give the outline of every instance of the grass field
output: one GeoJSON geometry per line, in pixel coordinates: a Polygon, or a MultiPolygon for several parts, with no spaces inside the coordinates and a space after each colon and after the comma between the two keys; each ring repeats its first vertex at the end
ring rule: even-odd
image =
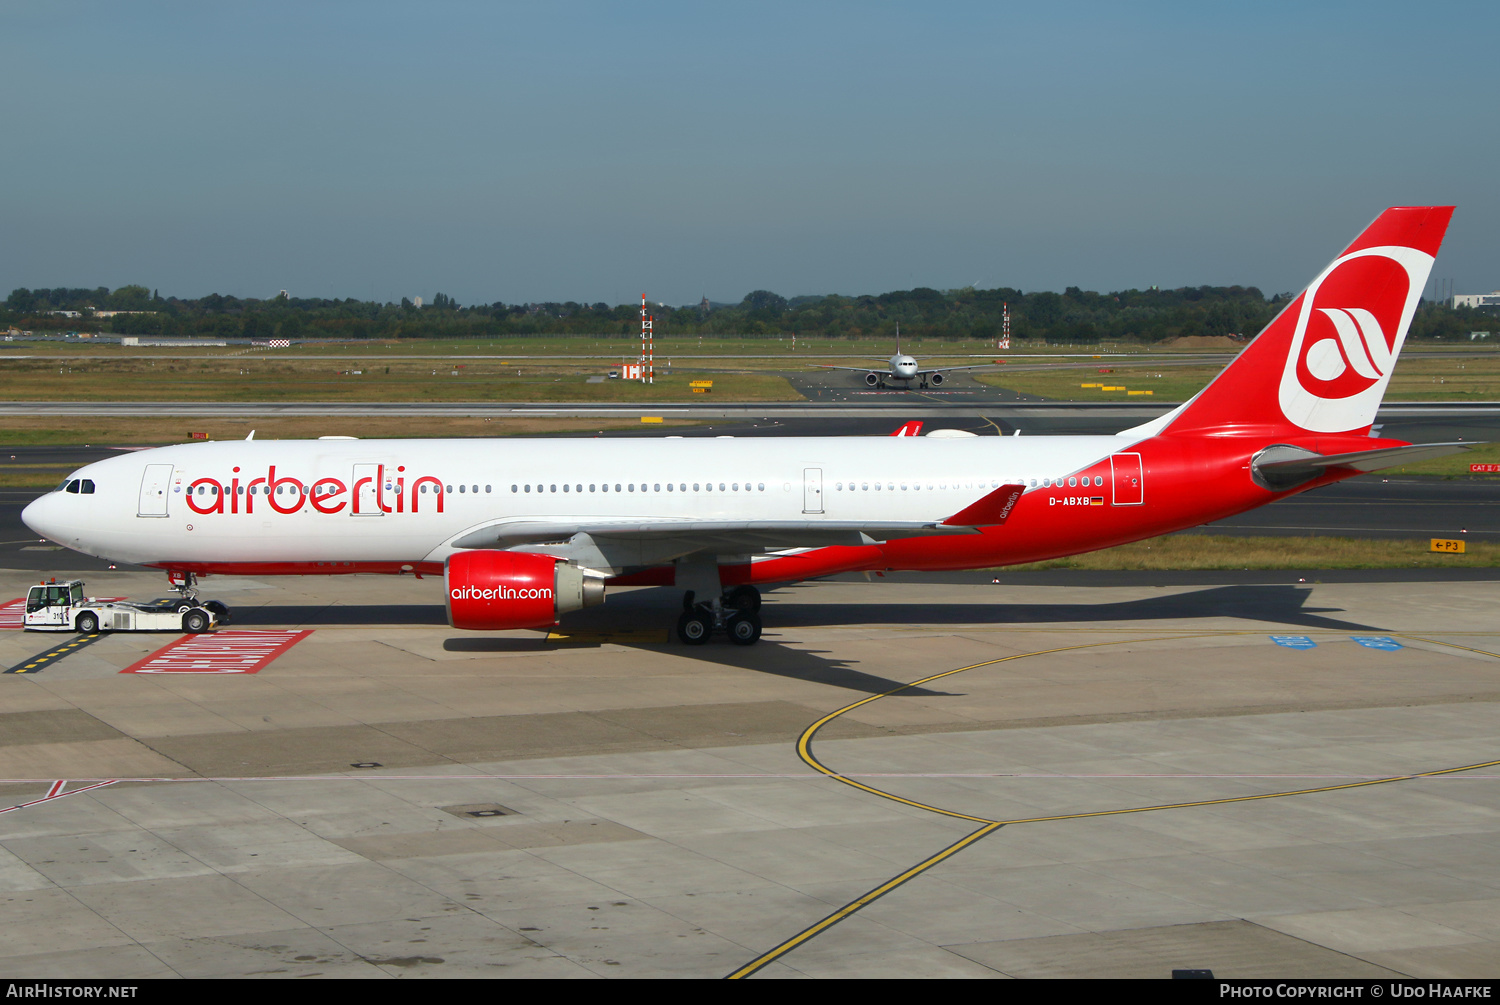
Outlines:
{"type": "MultiPolygon", "coordinates": [[[[150,446],[191,441],[193,432],[201,432],[210,440],[243,439],[254,429],[257,439],[304,439],[337,435],[367,438],[420,438],[569,435],[585,436],[611,430],[640,428],[641,422],[634,418],[560,418],[378,417],[307,417],[186,420],[142,417],[124,421],[75,418],[43,419],[0,417],[0,443],[9,446],[150,446]]],[[[0,480],[19,469],[0,448],[0,480]]],[[[696,426],[697,420],[667,420],[659,426],[696,426]]],[[[54,483],[43,478],[23,484],[49,486],[54,483]]]]}
{"type": "Polygon", "coordinates": [[[692,380],[712,379],[712,398],[739,401],[803,400],[782,376],[724,368],[710,373],[677,369],[670,374],[659,373],[653,384],[617,379],[591,383],[586,378],[606,373],[608,366],[564,361],[543,364],[395,359],[386,364],[359,359],[317,360],[292,357],[161,359],[137,356],[69,361],[8,358],[0,354],[0,375],[6,400],[125,401],[224,401],[449,402],[668,402],[697,398],[689,385],[692,380]]]}
{"type": "Polygon", "coordinates": [[[1431,553],[1428,539],[1414,540],[1363,539],[1338,537],[1243,537],[1185,534],[1166,536],[1068,558],[1001,568],[997,572],[1003,582],[1006,571],[1049,569],[1112,570],[1282,570],[1432,568],[1490,568],[1500,565],[1500,544],[1468,541],[1465,555],[1431,553]]]}
{"type": "MultiPolygon", "coordinates": [[[[1019,366],[1015,369],[982,373],[976,378],[983,383],[1059,401],[1141,400],[1146,395],[1130,395],[1129,391],[1151,391],[1150,399],[1180,403],[1198,392],[1230,362],[1227,355],[1222,364],[1171,365],[1165,360],[1158,364],[1118,364],[1105,359],[1090,362],[1064,361],[1048,366],[1019,366]],[[1085,384],[1101,384],[1111,388],[1081,387],[1085,384]]],[[[1402,355],[1385,396],[1386,401],[1474,400],[1479,401],[1500,401],[1500,354],[1492,350],[1450,351],[1440,355],[1424,352],[1402,355]]]]}
{"type": "MultiPolygon", "coordinates": [[[[382,342],[354,345],[307,345],[287,350],[125,347],[87,343],[12,343],[0,348],[0,377],[8,400],[113,400],[330,401],[637,402],[694,400],[689,381],[712,378],[714,399],[745,401],[797,401],[801,397],[776,371],[813,371],[819,363],[870,364],[888,355],[892,346],[880,340],[799,340],[794,350],[790,339],[662,339],[657,342],[658,379],[652,386],[622,379],[588,383],[639,351],[634,340],[553,339],[382,342]]],[[[1191,350],[1209,359],[1183,361],[1170,349],[1100,346],[1081,359],[1077,347],[1047,347],[1056,361],[1014,355],[998,370],[973,375],[982,383],[1062,401],[1183,401],[1198,391],[1232,359],[1233,351],[1191,350]],[[1108,357],[1116,347],[1135,353],[1128,361],[1108,357]]],[[[1402,356],[1386,397],[1393,401],[1500,400],[1500,350],[1490,349],[1438,349],[1422,346],[1402,356]]],[[[925,364],[965,365],[997,357],[988,343],[919,340],[902,344],[925,364]]]]}

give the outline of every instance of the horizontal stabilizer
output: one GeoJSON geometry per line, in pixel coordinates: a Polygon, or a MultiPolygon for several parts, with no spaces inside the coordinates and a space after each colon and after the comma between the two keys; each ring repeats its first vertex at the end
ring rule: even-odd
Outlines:
{"type": "Polygon", "coordinates": [[[1371,472],[1408,463],[1449,455],[1470,449],[1478,444],[1471,442],[1449,442],[1445,443],[1419,444],[1327,455],[1288,445],[1274,445],[1260,452],[1252,461],[1252,472],[1260,484],[1275,491],[1286,490],[1321,476],[1330,468],[1348,468],[1364,472],[1371,472]]]}
{"type": "Polygon", "coordinates": [[[997,526],[1005,523],[1017,501],[1025,490],[1025,485],[1013,484],[1001,486],[966,508],[943,521],[943,526],[952,527],[972,527],[997,526]]]}

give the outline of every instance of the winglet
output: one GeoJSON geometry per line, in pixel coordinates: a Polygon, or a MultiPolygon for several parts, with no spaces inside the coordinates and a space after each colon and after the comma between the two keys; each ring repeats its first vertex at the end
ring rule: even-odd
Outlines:
{"type": "Polygon", "coordinates": [[[1001,486],[964,509],[943,521],[942,526],[964,526],[971,527],[1003,525],[1025,489],[1024,485],[1014,484],[1001,486]]]}
{"type": "Polygon", "coordinates": [[[253,440],[255,435],[255,431],[253,428],[249,433],[246,438],[247,442],[253,440]]]}
{"type": "Polygon", "coordinates": [[[905,423],[890,435],[894,437],[914,437],[920,435],[923,424],[923,420],[913,420],[905,423]]]}

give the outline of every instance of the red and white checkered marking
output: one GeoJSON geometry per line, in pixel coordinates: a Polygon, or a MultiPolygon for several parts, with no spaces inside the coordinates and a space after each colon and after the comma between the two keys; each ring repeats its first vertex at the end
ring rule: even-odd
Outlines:
{"type": "MultiPolygon", "coordinates": [[[[13,629],[24,629],[25,597],[0,604],[0,630],[13,629]]],[[[115,597],[96,598],[105,601],[117,601],[125,598],[115,597]]]]}
{"type": "Polygon", "coordinates": [[[125,669],[122,673],[254,673],[268,665],[312,632],[308,630],[298,631],[222,631],[206,634],[185,636],[125,669]]]}

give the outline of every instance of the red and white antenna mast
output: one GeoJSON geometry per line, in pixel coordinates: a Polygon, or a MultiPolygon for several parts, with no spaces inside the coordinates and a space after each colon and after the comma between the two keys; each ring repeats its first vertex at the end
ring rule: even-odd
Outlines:
{"type": "Polygon", "coordinates": [[[1010,346],[1010,318],[1008,310],[1008,303],[1003,303],[1002,308],[1002,335],[997,347],[1002,350],[1009,350],[1010,346]]]}
{"type": "Polygon", "coordinates": [[[654,318],[648,313],[646,297],[642,294],[642,303],[640,311],[641,319],[641,380],[647,383],[654,384],[654,360],[653,327],[654,318]]]}

